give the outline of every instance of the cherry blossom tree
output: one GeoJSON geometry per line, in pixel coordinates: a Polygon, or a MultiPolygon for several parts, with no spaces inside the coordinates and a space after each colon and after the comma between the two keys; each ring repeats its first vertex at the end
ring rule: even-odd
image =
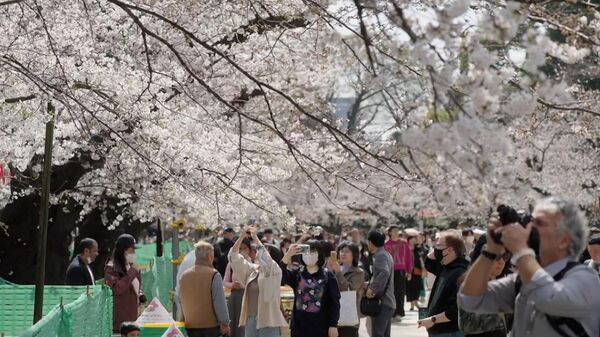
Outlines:
{"type": "Polygon", "coordinates": [[[17,228],[35,228],[39,196],[44,124],[51,119],[56,121],[51,220],[68,219],[60,235],[67,237],[74,226],[120,232],[132,223],[138,229],[155,220],[183,217],[212,226],[245,222],[250,216],[285,227],[296,223],[295,215],[305,221],[328,211],[353,217],[368,212],[386,215],[436,207],[445,214],[484,215],[499,201],[524,207],[543,194],[563,194],[586,206],[598,199],[599,154],[598,69],[599,4],[592,1],[507,2],[503,1],[434,1],[250,0],[246,1],[114,0],[0,0],[0,160],[12,177],[9,186],[0,190],[2,228],[14,239],[17,228]],[[340,121],[335,101],[343,92],[352,97],[348,114],[340,121]]]}

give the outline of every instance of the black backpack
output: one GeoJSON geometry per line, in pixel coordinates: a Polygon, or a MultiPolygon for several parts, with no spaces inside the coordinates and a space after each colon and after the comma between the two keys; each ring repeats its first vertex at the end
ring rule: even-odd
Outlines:
{"type": "MultiPolygon", "coordinates": [[[[564,337],[571,337],[561,326],[565,325],[578,337],[590,337],[585,330],[579,321],[574,318],[570,317],[563,317],[553,316],[546,314],[546,318],[553,329],[559,334],[564,337]]],[[[554,276],[554,280],[557,281],[561,280],[569,270],[578,265],[580,265],[580,263],[573,261],[567,263],[566,267],[561,270],[554,276]]],[[[516,294],[519,294],[522,285],[522,281],[518,275],[517,277],[515,287],[516,294]]]]}

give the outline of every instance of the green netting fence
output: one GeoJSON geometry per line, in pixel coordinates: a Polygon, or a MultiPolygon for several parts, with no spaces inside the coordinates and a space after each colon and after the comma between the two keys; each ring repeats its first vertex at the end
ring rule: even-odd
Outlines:
{"type": "MultiPolygon", "coordinates": [[[[150,261],[156,256],[156,243],[152,243],[146,244],[139,245],[139,248],[136,248],[136,259],[138,264],[144,269],[149,268],[150,261]]],[[[187,241],[179,241],[179,247],[180,255],[184,255],[193,249],[193,244],[187,241]]],[[[163,243],[163,256],[168,259],[172,259],[172,241],[168,241],[163,243]]]]}
{"type": "MultiPolygon", "coordinates": [[[[35,285],[23,285],[9,284],[7,285],[0,285],[0,333],[4,333],[10,336],[15,336],[19,333],[30,327],[33,321],[33,313],[35,293],[35,285]]],[[[74,301],[86,292],[86,287],[78,286],[51,286],[49,285],[44,287],[44,299],[42,311],[43,315],[47,314],[57,305],[61,302],[61,298],[63,298],[63,303],[68,303],[74,301]]]]}
{"type": "Polygon", "coordinates": [[[36,337],[64,337],[87,336],[110,337],[112,330],[112,293],[109,287],[95,286],[89,288],[89,293],[86,293],[86,287],[78,286],[45,286],[44,297],[43,318],[39,322],[32,326],[35,287],[31,285],[1,285],[0,290],[0,332],[7,336],[36,337]]]}
{"type": "MultiPolygon", "coordinates": [[[[172,244],[170,241],[164,243],[164,254],[161,258],[156,256],[156,243],[142,245],[136,249],[136,259],[138,263],[142,268],[142,286],[146,297],[150,300],[155,297],[168,309],[172,307],[173,302],[170,294],[173,289],[173,272],[172,255],[171,250],[172,244]]],[[[183,256],[193,249],[193,244],[186,241],[180,241],[179,246],[180,256],[183,256]]]]}
{"type": "Polygon", "coordinates": [[[171,307],[173,303],[170,294],[173,288],[173,266],[170,258],[162,257],[154,257],[150,263],[151,268],[148,270],[142,271],[142,286],[146,297],[150,300],[155,297],[159,299],[159,300],[167,309],[171,307]]]}

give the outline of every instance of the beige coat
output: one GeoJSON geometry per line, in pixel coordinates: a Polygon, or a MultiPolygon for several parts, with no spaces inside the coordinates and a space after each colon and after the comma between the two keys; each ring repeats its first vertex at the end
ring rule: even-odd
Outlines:
{"type": "MultiPolygon", "coordinates": [[[[280,287],[282,276],[282,272],[279,266],[270,256],[266,248],[260,245],[256,258],[258,264],[254,264],[248,261],[237,251],[232,248],[229,254],[229,259],[234,274],[247,289],[248,284],[258,278],[258,286],[259,290],[257,318],[257,329],[265,328],[284,327],[288,325],[280,309],[280,287]]],[[[248,298],[244,292],[240,317],[239,326],[245,326],[247,319],[248,298]]]]}

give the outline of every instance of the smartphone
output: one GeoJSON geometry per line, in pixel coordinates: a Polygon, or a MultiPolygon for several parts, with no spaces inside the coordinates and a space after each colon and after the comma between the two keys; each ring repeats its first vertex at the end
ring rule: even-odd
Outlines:
{"type": "Polygon", "coordinates": [[[310,246],[308,245],[302,244],[298,246],[299,248],[298,255],[300,254],[309,253],[310,251],[310,246]]]}

